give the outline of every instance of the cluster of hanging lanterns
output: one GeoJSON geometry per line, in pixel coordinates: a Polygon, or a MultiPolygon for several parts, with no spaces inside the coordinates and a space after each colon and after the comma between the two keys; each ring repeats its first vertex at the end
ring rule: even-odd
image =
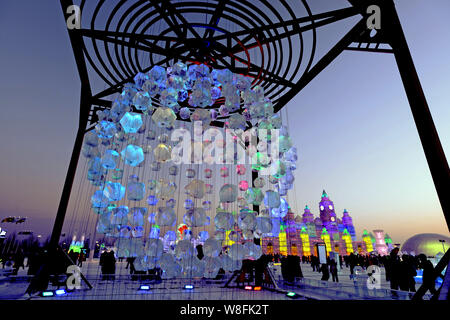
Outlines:
{"type": "MultiPolygon", "coordinates": [[[[279,115],[275,114],[272,103],[264,94],[263,88],[258,86],[252,87],[251,79],[242,75],[234,74],[227,69],[217,70],[202,64],[188,66],[180,61],[166,69],[155,65],[149,72],[137,74],[133,83],[125,84],[121,93],[113,103],[112,108],[97,112],[99,121],[94,130],[86,133],[82,154],[89,159],[87,178],[93,186],[98,188],[91,197],[92,208],[99,216],[97,232],[116,239],[117,255],[121,257],[136,257],[135,268],[139,270],[161,267],[164,277],[215,277],[220,268],[229,271],[239,269],[243,259],[258,259],[262,254],[262,247],[254,243],[253,239],[268,236],[277,236],[281,222],[288,212],[287,192],[293,187],[297,156],[297,152],[279,115]],[[246,153],[251,160],[251,166],[235,163],[235,175],[242,177],[251,170],[259,172],[259,177],[251,183],[242,178],[236,185],[230,181],[215,189],[210,181],[214,175],[213,169],[207,168],[203,170],[204,179],[199,179],[200,173],[190,167],[181,173],[178,165],[171,164],[173,147],[178,143],[170,140],[170,135],[178,126],[177,118],[201,123],[201,130],[207,129],[212,121],[224,119],[224,127],[238,139],[250,122],[260,140],[256,146],[247,148],[246,153]],[[144,165],[146,157],[151,157],[150,170],[156,172],[165,166],[170,177],[184,174],[189,181],[183,188],[188,198],[184,202],[183,224],[176,228],[177,218],[175,193],[180,190],[176,183],[163,178],[142,182],[137,174],[130,175],[123,186],[124,170],[119,166],[140,167],[144,165]],[[199,232],[198,239],[203,245],[204,259],[198,259],[192,236],[192,229],[212,225],[216,228],[212,236],[206,231],[199,232]],[[213,218],[207,214],[215,205],[204,197],[218,192],[219,201],[213,218]],[[148,206],[137,206],[130,208],[118,203],[123,200],[139,203],[145,199],[148,206]],[[276,154],[267,154],[270,146],[277,144],[276,154]],[[229,204],[237,204],[238,212],[230,212],[229,204]],[[146,220],[152,225],[149,234],[145,235],[146,220]],[[145,135],[144,143],[138,143],[137,135],[145,135]],[[261,206],[259,212],[252,211],[250,205],[261,206]],[[160,105],[154,106],[151,99],[158,99],[160,105]],[[218,108],[212,107],[219,101],[224,103],[218,108]],[[224,250],[224,241],[231,241],[229,246],[224,250]],[[161,227],[169,229],[162,236],[161,227]],[[202,201],[200,206],[195,206],[196,201],[202,201]],[[270,133],[278,129],[276,136],[270,133]],[[166,243],[173,244],[168,250],[166,243]]],[[[230,174],[228,167],[222,166],[217,173],[225,180],[230,174]]]]}

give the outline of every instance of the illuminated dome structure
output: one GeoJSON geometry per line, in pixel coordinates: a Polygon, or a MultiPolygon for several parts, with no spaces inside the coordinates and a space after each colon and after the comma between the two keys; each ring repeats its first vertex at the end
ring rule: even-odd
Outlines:
{"type": "Polygon", "coordinates": [[[432,233],[424,233],[420,234],[417,234],[413,236],[406,241],[401,248],[401,251],[404,252],[417,255],[422,253],[429,257],[434,256],[440,252],[443,252],[444,248],[447,250],[450,243],[450,238],[446,236],[438,234],[432,233]],[[444,244],[438,240],[445,240],[444,244]]]}

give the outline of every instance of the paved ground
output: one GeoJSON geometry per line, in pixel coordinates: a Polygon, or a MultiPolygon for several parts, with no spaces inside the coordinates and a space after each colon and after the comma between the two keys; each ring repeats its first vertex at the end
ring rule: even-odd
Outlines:
{"type": "MultiPolygon", "coordinates": [[[[264,290],[259,292],[236,289],[223,288],[225,281],[219,282],[199,279],[193,281],[185,279],[171,280],[165,280],[160,283],[149,282],[151,290],[147,291],[139,291],[139,282],[130,279],[125,260],[116,263],[116,281],[109,281],[101,280],[101,274],[97,258],[91,262],[85,262],[82,267],[82,272],[94,286],[94,290],[81,290],[57,299],[129,299],[138,300],[142,299],[163,300],[179,299],[184,300],[278,300],[289,299],[283,294],[264,290]],[[183,289],[185,284],[193,284],[196,288],[192,291],[183,289]]],[[[321,281],[321,273],[313,272],[309,264],[301,264],[304,278],[301,282],[293,285],[287,284],[282,281],[280,264],[274,264],[271,269],[276,280],[282,290],[294,291],[306,298],[321,299],[390,299],[399,297],[391,297],[391,290],[389,290],[389,284],[385,279],[385,270],[381,267],[381,290],[367,290],[367,276],[363,273],[358,275],[359,281],[350,278],[350,271],[345,267],[339,271],[339,284],[331,281],[321,281]]],[[[8,282],[0,280],[0,299],[28,299],[28,295],[23,295],[29,283],[25,281],[8,282]]],[[[409,299],[411,295],[400,291],[400,299],[409,299]]],[[[20,270],[17,276],[26,276],[26,270],[20,270]]]]}

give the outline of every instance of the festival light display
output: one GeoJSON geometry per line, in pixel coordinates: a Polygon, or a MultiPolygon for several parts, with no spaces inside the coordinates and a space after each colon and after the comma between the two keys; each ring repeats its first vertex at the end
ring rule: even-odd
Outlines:
{"type": "Polygon", "coordinates": [[[326,228],[323,228],[321,236],[321,238],[325,244],[326,248],[327,255],[332,251],[331,240],[330,241],[330,236],[327,231],[326,228]]]}
{"type": "Polygon", "coordinates": [[[353,247],[351,235],[349,233],[347,229],[344,229],[342,237],[342,239],[345,243],[346,249],[347,254],[353,253],[353,247]]]}
{"type": "Polygon", "coordinates": [[[303,255],[308,256],[312,255],[311,254],[311,249],[309,239],[309,235],[307,232],[305,227],[304,226],[301,230],[300,236],[302,241],[302,243],[303,255]]]}
{"type": "Polygon", "coordinates": [[[284,256],[287,256],[288,252],[288,247],[287,242],[286,233],[287,232],[283,231],[279,233],[279,242],[280,254],[284,256]]]}
{"type": "Polygon", "coordinates": [[[384,231],[382,230],[373,230],[374,236],[375,234],[376,243],[375,247],[378,254],[383,255],[387,255],[388,253],[388,247],[385,242],[384,231]]]}
{"type": "Polygon", "coordinates": [[[373,245],[372,243],[372,239],[367,231],[368,230],[364,230],[363,233],[362,238],[366,246],[366,251],[369,253],[374,251],[373,245]]]}
{"type": "MultiPolygon", "coordinates": [[[[166,277],[193,274],[214,277],[225,262],[228,268],[236,268],[243,259],[258,259],[262,253],[261,247],[253,243],[253,239],[269,234],[279,236],[281,254],[288,255],[286,225],[282,220],[288,213],[287,193],[293,186],[297,155],[297,151],[279,115],[275,114],[271,101],[265,97],[263,88],[252,84],[252,79],[225,69],[214,69],[204,64],[188,64],[177,62],[167,68],[156,65],[146,73],[137,73],[133,83],[126,83],[111,108],[97,112],[99,120],[96,128],[85,135],[83,154],[89,160],[88,181],[97,188],[91,198],[92,208],[99,216],[97,232],[115,240],[119,255],[125,257],[136,257],[136,270],[144,270],[158,264],[166,277]],[[228,146],[254,140],[250,137],[258,138],[258,145],[250,143],[242,149],[251,162],[251,166],[259,175],[250,187],[249,181],[241,178],[237,185],[232,176],[244,177],[250,168],[249,164],[241,163],[236,152],[229,153],[228,146]],[[183,205],[183,223],[176,228],[179,209],[177,202],[183,189],[187,197],[183,205]],[[164,174],[146,182],[135,168],[146,168],[152,172],[164,174]],[[219,117],[226,117],[223,132],[209,125],[219,117]],[[196,243],[204,243],[205,260],[196,259],[196,243]],[[175,120],[188,118],[193,124],[191,133],[183,125],[175,120]],[[212,200],[215,194],[219,200],[215,216],[211,216],[212,200]],[[182,173],[178,165],[200,164],[199,169],[188,168],[182,173]],[[224,180],[218,187],[211,184],[216,173],[224,180]],[[227,165],[215,170],[220,161],[235,164],[232,172],[227,165]],[[232,263],[219,259],[221,248],[228,248],[225,255],[232,263]],[[206,228],[212,223],[216,231],[211,234],[198,228],[206,228]],[[174,178],[182,175],[187,181],[180,186],[174,178]],[[223,103],[219,109],[209,108],[219,101],[223,103]],[[265,210],[259,212],[251,210],[263,205],[265,210]],[[245,131],[250,125],[257,130],[245,131]],[[172,245],[175,252],[166,252],[172,245]],[[149,207],[140,205],[145,200],[149,207]],[[133,172],[127,179],[126,172],[133,172]]],[[[289,228],[295,227],[294,222],[290,222],[289,228]]]]}

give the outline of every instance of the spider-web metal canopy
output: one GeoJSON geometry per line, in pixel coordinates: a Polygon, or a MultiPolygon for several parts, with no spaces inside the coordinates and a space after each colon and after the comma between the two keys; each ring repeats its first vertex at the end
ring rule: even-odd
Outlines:
{"type": "MultiPolygon", "coordinates": [[[[381,43],[386,44],[381,32],[374,38],[369,37],[370,31],[366,25],[366,6],[352,4],[344,8],[321,13],[313,14],[306,0],[294,1],[243,0],[239,1],[220,0],[170,1],[165,0],[93,1],[80,0],[78,4],[81,14],[81,28],[69,30],[87,100],[82,111],[88,114],[88,130],[97,123],[96,110],[111,107],[112,96],[120,91],[125,83],[132,82],[137,72],[147,72],[155,65],[167,67],[178,61],[182,61],[188,64],[203,63],[217,69],[227,68],[233,72],[252,78],[252,86],[261,86],[273,103],[276,113],[284,106],[304,87],[345,49],[385,52],[393,52],[389,49],[379,47],[381,43]],[[360,21],[325,55],[317,57],[317,29],[355,16],[360,17],[360,21]],[[105,86],[100,90],[94,91],[91,84],[94,77],[105,86]],[[361,48],[362,40],[375,44],[370,48],[361,48]],[[357,44],[351,48],[353,41],[357,44]]],[[[67,8],[74,3],[70,0],[61,0],[63,9],[68,18],[67,8]]],[[[222,126],[226,117],[220,117],[211,125],[222,126]]],[[[224,99],[218,99],[211,108],[219,108],[224,99]]],[[[153,99],[154,106],[160,105],[157,97],[153,99]]],[[[182,106],[188,106],[186,101],[182,106]]]]}

